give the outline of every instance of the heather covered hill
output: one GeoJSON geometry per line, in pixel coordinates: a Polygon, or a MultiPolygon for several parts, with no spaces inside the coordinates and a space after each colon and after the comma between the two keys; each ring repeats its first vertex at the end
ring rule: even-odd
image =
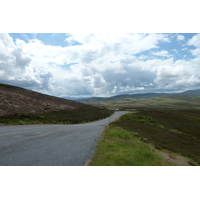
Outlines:
{"type": "Polygon", "coordinates": [[[69,110],[76,109],[83,105],[84,104],[75,101],[69,100],[64,99],[48,95],[43,94],[29,90],[14,86],[2,84],[0,84],[0,116],[5,115],[17,113],[40,113],[54,111],[65,110],[69,110]]]}
{"type": "Polygon", "coordinates": [[[51,123],[55,124],[57,123],[66,124],[70,124],[87,122],[101,119],[109,116],[113,112],[105,108],[101,108],[74,101],[43,94],[22,88],[4,84],[0,84],[0,124],[24,124],[51,123]]]}

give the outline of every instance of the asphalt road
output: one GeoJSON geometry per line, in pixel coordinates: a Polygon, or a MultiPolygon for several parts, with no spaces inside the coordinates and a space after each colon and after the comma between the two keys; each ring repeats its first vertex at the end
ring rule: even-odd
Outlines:
{"type": "Polygon", "coordinates": [[[73,125],[16,125],[0,126],[0,166],[84,166],[87,161],[92,158],[97,144],[97,140],[101,135],[104,129],[104,126],[110,122],[114,121],[122,115],[126,113],[125,111],[119,111],[110,117],[103,120],[85,124],[73,125]]]}

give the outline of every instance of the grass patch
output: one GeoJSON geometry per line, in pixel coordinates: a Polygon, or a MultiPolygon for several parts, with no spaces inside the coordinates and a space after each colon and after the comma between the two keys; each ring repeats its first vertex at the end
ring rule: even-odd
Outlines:
{"type": "Polygon", "coordinates": [[[132,113],[128,113],[124,115],[121,117],[123,119],[135,121],[143,123],[148,123],[146,124],[157,126],[161,126],[161,124],[157,121],[153,119],[149,116],[145,116],[137,115],[132,113]]]}
{"type": "Polygon", "coordinates": [[[137,138],[134,134],[119,127],[115,127],[111,126],[112,127],[107,128],[103,135],[99,140],[95,155],[94,156],[89,164],[91,166],[168,166],[173,164],[168,161],[161,156],[157,154],[155,149],[152,145],[144,143],[137,138]]]}

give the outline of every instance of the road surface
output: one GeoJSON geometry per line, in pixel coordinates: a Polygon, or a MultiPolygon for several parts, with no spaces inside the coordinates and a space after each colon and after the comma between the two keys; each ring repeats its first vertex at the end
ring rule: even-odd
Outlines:
{"type": "Polygon", "coordinates": [[[87,161],[92,158],[97,144],[97,140],[101,135],[104,129],[104,126],[120,117],[122,115],[126,113],[125,111],[119,111],[114,113],[111,117],[98,121],[90,123],[85,124],[71,125],[16,125],[0,126],[0,166],[84,166],[87,161]]]}

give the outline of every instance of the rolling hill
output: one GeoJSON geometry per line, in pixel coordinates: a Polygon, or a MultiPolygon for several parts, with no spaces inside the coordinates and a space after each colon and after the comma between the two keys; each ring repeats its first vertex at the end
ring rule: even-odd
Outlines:
{"type": "Polygon", "coordinates": [[[83,105],[83,103],[78,102],[64,99],[48,95],[43,94],[33,91],[14,86],[2,84],[0,84],[0,116],[3,115],[18,113],[41,113],[53,111],[65,110],[69,110],[76,109],[83,105]]]}
{"type": "Polygon", "coordinates": [[[0,124],[19,124],[22,122],[26,124],[29,123],[79,123],[101,119],[106,117],[110,115],[112,112],[105,108],[101,108],[74,101],[43,94],[37,92],[14,86],[4,84],[0,84],[0,124]]]}
{"type": "Polygon", "coordinates": [[[93,97],[88,99],[80,100],[80,102],[95,106],[104,106],[107,108],[112,109],[116,109],[129,110],[141,108],[153,108],[162,109],[160,108],[167,109],[186,109],[184,108],[193,109],[200,109],[200,90],[190,90],[180,93],[155,93],[133,94],[129,94],[119,95],[107,98],[97,98],[93,97]]]}
{"type": "Polygon", "coordinates": [[[84,99],[77,100],[80,102],[86,102],[103,101],[107,101],[120,99],[129,98],[134,98],[138,99],[142,98],[146,98],[161,97],[166,96],[183,95],[200,95],[200,89],[196,89],[198,90],[190,90],[180,93],[146,93],[130,94],[126,94],[118,95],[110,97],[95,97],[84,99]]]}

